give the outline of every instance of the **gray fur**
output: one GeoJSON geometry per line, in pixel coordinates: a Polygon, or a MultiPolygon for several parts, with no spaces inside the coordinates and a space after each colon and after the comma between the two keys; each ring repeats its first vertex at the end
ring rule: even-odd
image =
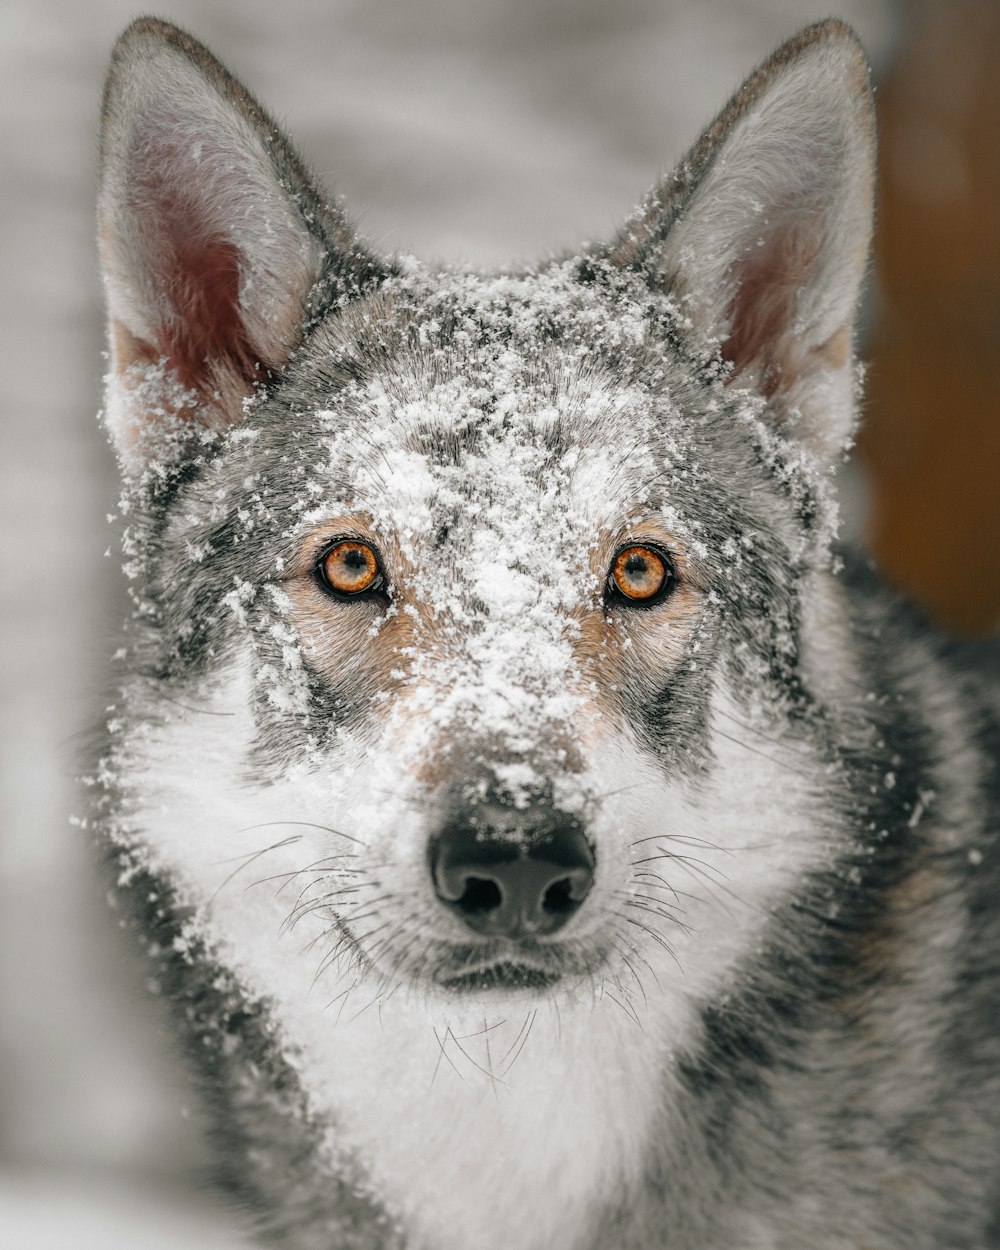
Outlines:
{"type": "MultiPolygon", "coordinates": [[[[752,76],[685,161],[610,245],[504,278],[380,262],[323,201],[275,124],[192,38],[145,18],[121,36],[106,92],[100,223],[115,357],[109,422],[124,464],[124,547],[133,600],[121,693],[97,778],[95,807],[123,897],[200,1071],[218,1124],[219,1173],[273,1243],[293,1247],[563,1247],[567,1250],[987,1250],[1000,1245],[997,984],[1000,790],[996,653],[948,645],[880,587],[863,558],[837,547],[831,469],[854,428],[852,325],[871,229],[872,125],[863,57],[851,32],[835,21],[806,29],[752,76]],[[594,893],[558,940],[472,942],[434,901],[423,844],[487,787],[514,812],[541,801],[584,822],[597,859],[594,893]],[[384,1009],[383,1033],[423,1017],[442,1086],[476,1045],[499,1109],[455,1120],[456,1145],[428,1103],[427,1156],[480,1170],[422,1175],[417,1151],[399,1153],[415,1091],[407,1073],[352,1071],[354,1035],[384,1009]],[[640,541],[669,543],[681,589],[648,609],[613,599],[605,554],[640,541]],[[335,603],[316,580],[315,559],[362,523],[379,544],[385,591],[335,603]],[[148,172],[154,143],[166,143],[167,195],[182,166],[191,226],[225,270],[217,284],[170,258],[180,236],[148,172]],[[273,938],[287,976],[274,973],[241,913],[288,863],[291,912],[273,938]],[[504,1100],[520,1078],[539,1082],[522,1106],[549,1121],[563,1157],[533,1156],[504,1100]],[[469,1012],[512,1019],[510,1061],[434,1025],[469,1012]],[[385,799],[383,822],[351,809],[353,777],[416,776],[385,799]],[[339,1010],[315,1016],[282,985],[313,974],[320,993],[344,984],[339,1010]],[[238,822],[217,844],[241,848],[233,872],[213,867],[218,811],[238,822]],[[457,1004],[446,987],[470,967],[495,968],[457,1004]],[[654,788],[607,782],[616,755],[654,788]],[[545,982],[504,982],[507,960],[545,974],[545,982]],[[200,169],[199,143],[237,162],[200,169]],[[184,309],[205,338],[189,342],[184,309]]],[[[452,1081],[441,1107],[479,1097],[452,1081]]]]}

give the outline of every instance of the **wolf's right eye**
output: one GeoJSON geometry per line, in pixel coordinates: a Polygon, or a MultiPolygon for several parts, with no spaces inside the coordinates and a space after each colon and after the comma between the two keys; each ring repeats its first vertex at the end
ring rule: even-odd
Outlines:
{"type": "Polygon", "coordinates": [[[375,550],[366,543],[354,540],[343,540],[336,543],[325,551],[317,565],[317,574],[322,585],[337,597],[355,597],[380,588],[384,585],[384,576],[375,550]]]}
{"type": "Polygon", "coordinates": [[[612,594],[621,601],[641,606],[650,606],[669,594],[676,581],[673,563],[665,552],[653,547],[642,545],[630,545],[620,550],[613,561],[609,577],[608,586],[612,594]]]}

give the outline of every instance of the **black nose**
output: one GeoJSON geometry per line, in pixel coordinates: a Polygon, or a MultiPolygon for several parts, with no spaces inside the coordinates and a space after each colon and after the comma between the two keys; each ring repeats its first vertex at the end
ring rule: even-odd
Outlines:
{"type": "Polygon", "coordinates": [[[494,804],[478,804],[472,813],[451,820],[431,845],[430,865],[437,896],[477,934],[517,938],[550,934],[561,928],[583,903],[593,883],[594,858],[578,820],[545,804],[521,810],[494,804]]]}

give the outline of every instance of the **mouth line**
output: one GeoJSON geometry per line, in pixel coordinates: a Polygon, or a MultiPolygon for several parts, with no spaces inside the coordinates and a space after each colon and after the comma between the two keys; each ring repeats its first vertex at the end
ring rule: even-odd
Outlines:
{"type": "Polygon", "coordinates": [[[576,944],[554,943],[527,938],[517,942],[495,939],[477,943],[436,942],[429,950],[425,948],[411,964],[397,958],[387,966],[372,958],[344,922],[337,926],[362,969],[385,982],[394,981],[414,985],[420,983],[457,996],[480,994],[526,993],[538,995],[555,990],[571,992],[581,983],[601,975],[608,963],[608,951],[589,944],[581,948],[576,944]]]}
{"type": "Polygon", "coordinates": [[[535,991],[547,989],[556,984],[562,977],[562,973],[550,967],[546,968],[532,962],[523,962],[508,958],[483,960],[479,965],[451,975],[439,976],[436,981],[440,987],[457,994],[499,990],[524,990],[535,991]]]}

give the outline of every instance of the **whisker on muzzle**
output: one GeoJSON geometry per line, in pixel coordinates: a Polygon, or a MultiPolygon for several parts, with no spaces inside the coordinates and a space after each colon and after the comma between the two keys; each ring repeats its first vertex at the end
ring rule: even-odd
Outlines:
{"type": "MultiPolygon", "coordinates": [[[[208,900],[210,904],[224,888],[243,870],[258,859],[271,852],[285,847],[301,840],[302,835],[294,835],[248,854],[219,862],[224,863],[230,863],[237,859],[242,861],[220,884],[213,892],[208,900]]],[[[252,826],[247,829],[238,831],[237,833],[247,832],[254,828],[265,827],[263,826],[252,826]]]]}

